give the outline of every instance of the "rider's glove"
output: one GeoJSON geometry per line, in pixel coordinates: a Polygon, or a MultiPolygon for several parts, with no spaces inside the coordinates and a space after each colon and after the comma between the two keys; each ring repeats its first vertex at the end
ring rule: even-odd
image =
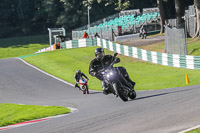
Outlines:
{"type": "Polygon", "coordinates": [[[115,58],[114,61],[116,63],[120,62],[120,59],[119,58],[115,58]]]}
{"type": "Polygon", "coordinates": [[[94,75],[96,75],[94,76],[100,80],[103,80],[103,76],[100,74],[96,72],[94,75]]]}

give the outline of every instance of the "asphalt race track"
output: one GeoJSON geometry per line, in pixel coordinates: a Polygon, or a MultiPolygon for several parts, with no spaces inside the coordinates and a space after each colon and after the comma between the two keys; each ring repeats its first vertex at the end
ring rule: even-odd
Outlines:
{"type": "Polygon", "coordinates": [[[135,100],[131,100],[127,102],[123,102],[120,98],[115,98],[113,94],[107,95],[103,95],[102,92],[92,92],[88,95],[83,95],[78,89],[64,83],[44,74],[37,70],[29,66],[17,58],[10,59],[6,59],[0,60],[0,103],[11,103],[37,105],[53,105],[77,108],[78,112],[61,117],[19,127],[1,131],[3,133],[176,133],[195,126],[200,125],[200,85],[178,88],[171,88],[162,90],[146,91],[137,91],[137,97],[135,100]]]}

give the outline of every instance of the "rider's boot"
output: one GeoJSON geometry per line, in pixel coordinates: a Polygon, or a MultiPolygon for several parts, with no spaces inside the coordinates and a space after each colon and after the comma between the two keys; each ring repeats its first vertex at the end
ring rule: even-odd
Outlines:
{"type": "Polygon", "coordinates": [[[75,85],[75,89],[76,87],[79,88],[80,91],[81,89],[78,84],[77,82],[75,85]]]}
{"type": "Polygon", "coordinates": [[[103,94],[108,95],[110,92],[108,87],[107,86],[103,86],[103,94]]]}
{"type": "Polygon", "coordinates": [[[134,90],[134,87],[136,83],[130,79],[129,75],[127,74],[124,75],[124,76],[127,81],[132,84],[134,90]]]}
{"type": "Polygon", "coordinates": [[[76,82],[74,86],[76,88],[78,85],[76,82]]]}

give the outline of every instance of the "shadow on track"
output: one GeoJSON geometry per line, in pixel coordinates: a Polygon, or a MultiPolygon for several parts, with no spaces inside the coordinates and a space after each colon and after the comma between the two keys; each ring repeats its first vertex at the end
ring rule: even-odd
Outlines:
{"type": "Polygon", "coordinates": [[[191,88],[189,89],[182,90],[176,91],[168,92],[157,94],[146,96],[137,98],[133,100],[129,100],[131,101],[143,99],[155,97],[166,95],[176,93],[187,91],[190,91],[197,88],[191,88]]]}
{"type": "Polygon", "coordinates": [[[103,95],[103,92],[91,92],[88,94],[98,94],[102,93],[103,95]]]}

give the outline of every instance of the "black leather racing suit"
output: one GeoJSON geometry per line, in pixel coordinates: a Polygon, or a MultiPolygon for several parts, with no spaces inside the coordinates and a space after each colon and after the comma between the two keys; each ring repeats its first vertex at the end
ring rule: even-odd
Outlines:
{"type": "MultiPolygon", "coordinates": [[[[96,59],[93,59],[90,63],[89,70],[89,74],[92,76],[94,76],[100,80],[101,80],[101,82],[103,90],[106,90],[107,89],[106,86],[105,82],[103,81],[104,79],[103,80],[103,75],[102,75],[99,73],[97,72],[100,70],[107,67],[115,60],[115,64],[116,63],[120,62],[120,59],[117,57],[115,57],[111,55],[106,55],[102,58],[104,59],[99,60],[95,58],[96,59]]],[[[120,71],[127,81],[133,84],[134,87],[135,83],[136,82],[134,82],[130,79],[128,74],[125,68],[123,67],[118,67],[119,71],[120,71]]]]}
{"type": "Polygon", "coordinates": [[[76,84],[75,82],[75,87],[81,88],[77,85],[79,84],[79,80],[80,80],[82,76],[89,80],[87,76],[83,73],[81,72],[80,74],[78,73],[75,74],[74,77],[76,84]]]}

